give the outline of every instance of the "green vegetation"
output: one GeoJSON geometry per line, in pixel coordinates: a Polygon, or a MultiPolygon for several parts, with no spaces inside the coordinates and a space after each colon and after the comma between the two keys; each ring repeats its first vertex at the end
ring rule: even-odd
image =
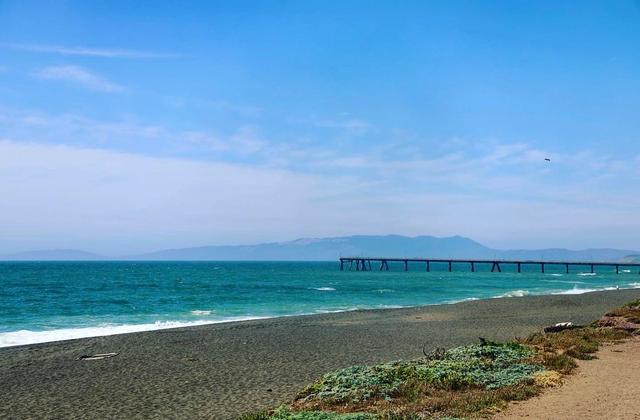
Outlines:
{"type": "Polygon", "coordinates": [[[495,389],[516,384],[528,378],[534,373],[543,369],[540,365],[524,362],[533,356],[534,352],[526,346],[515,343],[499,344],[492,343],[484,345],[473,345],[455,348],[444,353],[440,359],[426,359],[393,362],[370,366],[355,366],[328,373],[319,380],[302,391],[298,396],[298,400],[304,403],[319,401],[330,404],[357,403],[377,398],[389,401],[394,398],[412,393],[416,386],[421,387],[425,385],[442,390],[458,390],[474,386],[495,389]]]}
{"type": "Polygon", "coordinates": [[[626,321],[638,324],[640,324],[640,299],[629,303],[620,308],[616,309],[605,315],[611,317],[621,317],[626,319],[626,321]]]}
{"type": "MultiPolygon", "coordinates": [[[[615,343],[629,336],[627,332],[621,330],[609,329],[590,326],[581,328],[566,330],[552,334],[544,334],[538,333],[531,336],[522,342],[523,343],[537,349],[541,354],[553,363],[558,363],[558,357],[555,361],[552,355],[560,355],[582,360],[589,360],[594,358],[593,354],[597,351],[600,345],[606,343],[615,343]]],[[[570,371],[562,372],[569,373],[570,371]]]]}
{"type": "Polygon", "coordinates": [[[265,412],[257,414],[247,415],[241,417],[240,420],[373,420],[379,417],[372,414],[362,413],[343,413],[325,412],[317,411],[313,412],[307,411],[291,411],[285,407],[280,407],[270,414],[265,412]]]}
{"type": "Polygon", "coordinates": [[[541,356],[542,363],[547,369],[551,370],[556,371],[563,374],[570,374],[577,366],[575,359],[568,355],[565,354],[547,353],[541,356]]]}
{"type": "MultiPolygon", "coordinates": [[[[534,334],[526,339],[505,343],[486,342],[454,348],[446,351],[438,349],[423,359],[389,362],[371,366],[354,366],[325,374],[317,381],[303,389],[289,406],[279,408],[271,412],[244,416],[242,420],[380,420],[449,419],[486,416],[505,407],[509,401],[524,400],[538,394],[546,387],[560,385],[563,375],[570,374],[577,366],[576,359],[587,360],[595,358],[595,354],[602,344],[618,342],[630,336],[628,328],[620,329],[600,326],[601,320],[592,325],[548,334],[534,334]]],[[[604,316],[618,318],[627,323],[638,323],[640,319],[640,300],[619,308],[604,316]]]]}

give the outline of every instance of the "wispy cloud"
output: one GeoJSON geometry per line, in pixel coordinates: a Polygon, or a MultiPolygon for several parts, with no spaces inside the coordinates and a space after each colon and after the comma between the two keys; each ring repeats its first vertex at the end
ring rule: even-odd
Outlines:
{"type": "Polygon", "coordinates": [[[129,150],[150,147],[157,151],[176,155],[185,154],[190,155],[197,151],[203,159],[214,157],[231,159],[251,157],[260,160],[266,159],[265,153],[270,143],[261,136],[257,129],[251,126],[243,125],[227,133],[216,132],[208,130],[181,130],[157,124],[147,124],[134,119],[123,119],[110,121],[98,120],[71,113],[56,115],[37,112],[26,112],[3,108],[0,104],[0,136],[28,139],[37,139],[41,142],[61,143],[88,146],[108,147],[112,149],[129,150]]]}
{"type": "Polygon", "coordinates": [[[327,118],[314,116],[290,119],[294,123],[304,125],[308,125],[313,127],[340,131],[344,134],[350,136],[361,136],[371,131],[373,127],[373,125],[367,121],[347,115],[340,115],[335,118],[327,118]]]}
{"type": "Polygon", "coordinates": [[[174,58],[178,55],[135,50],[102,48],[75,46],[45,45],[39,44],[26,44],[0,43],[0,48],[36,53],[56,54],[60,55],[111,58],[149,59],[170,58],[174,58]]]}
{"type": "MultiPolygon", "coordinates": [[[[618,156],[607,156],[594,150],[561,151],[541,147],[532,142],[471,142],[473,146],[453,147],[424,156],[416,152],[395,153],[387,147],[372,147],[365,151],[328,144],[298,142],[294,139],[279,138],[261,130],[259,126],[241,125],[232,130],[182,130],[161,124],[150,124],[134,119],[102,121],[73,114],[52,115],[4,110],[0,106],[0,137],[43,144],[65,144],[71,147],[91,147],[121,152],[132,152],[167,157],[195,158],[201,162],[223,162],[257,168],[266,168],[319,179],[330,177],[346,177],[350,178],[349,194],[357,193],[387,203],[383,197],[399,196],[411,203],[410,197],[440,197],[443,208],[451,207],[451,197],[460,197],[471,209],[479,202],[488,202],[486,217],[490,218],[491,202],[502,209],[513,205],[525,212],[526,204],[543,203],[549,215],[553,206],[596,209],[604,205],[626,212],[639,202],[627,199],[634,194],[633,188],[640,180],[637,153],[625,158],[618,156]],[[548,155],[553,162],[544,161],[548,155]]],[[[435,233],[432,225],[419,231],[435,233]]],[[[466,233],[452,228],[448,233],[466,233]]],[[[361,196],[356,203],[364,205],[361,196]]],[[[461,223],[458,219],[452,218],[451,222],[461,223]]],[[[387,231],[399,231],[389,226],[387,231]]]]}
{"type": "Polygon", "coordinates": [[[72,65],[67,65],[63,66],[53,66],[47,67],[35,73],[35,76],[41,79],[71,82],[92,90],[114,93],[126,91],[124,87],[108,80],[101,76],[94,73],[83,67],[72,65]]]}

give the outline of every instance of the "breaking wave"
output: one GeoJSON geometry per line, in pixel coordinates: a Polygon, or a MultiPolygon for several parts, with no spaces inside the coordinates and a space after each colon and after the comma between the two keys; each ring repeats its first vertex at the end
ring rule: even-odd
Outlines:
{"type": "Polygon", "coordinates": [[[102,325],[102,326],[78,328],[71,328],[41,331],[22,330],[10,332],[0,333],[0,347],[6,347],[57,341],[91,337],[104,336],[137,332],[168,329],[219,323],[236,321],[240,321],[266,318],[264,317],[236,317],[218,320],[203,320],[186,322],[182,321],[157,321],[151,324],[102,325]]]}
{"type": "Polygon", "coordinates": [[[515,297],[521,297],[525,296],[530,295],[530,292],[526,290],[513,290],[515,291],[510,291],[500,295],[494,297],[496,298],[515,297]]]}

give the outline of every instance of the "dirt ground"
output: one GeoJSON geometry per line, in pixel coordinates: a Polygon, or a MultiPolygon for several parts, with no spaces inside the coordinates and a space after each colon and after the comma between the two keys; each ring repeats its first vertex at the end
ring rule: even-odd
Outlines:
{"type": "Polygon", "coordinates": [[[509,408],[493,418],[498,419],[520,419],[524,418],[540,420],[549,419],[557,420],[564,419],[640,419],[640,337],[621,344],[603,347],[598,354],[598,359],[590,361],[580,361],[577,373],[567,378],[561,387],[549,390],[537,397],[523,402],[510,404],[509,408]]]}

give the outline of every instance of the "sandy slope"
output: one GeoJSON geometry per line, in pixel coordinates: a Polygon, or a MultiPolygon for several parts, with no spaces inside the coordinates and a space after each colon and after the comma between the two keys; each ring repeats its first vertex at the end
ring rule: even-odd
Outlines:
{"type": "Polygon", "coordinates": [[[598,354],[598,359],[591,361],[580,361],[577,373],[567,379],[562,387],[548,391],[536,398],[517,404],[513,404],[504,412],[494,417],[498,419],[518,419],[523,418],[544,420],[545,419],[640,419],[640,337],[622,344],[604,347],[598,354]]]}

